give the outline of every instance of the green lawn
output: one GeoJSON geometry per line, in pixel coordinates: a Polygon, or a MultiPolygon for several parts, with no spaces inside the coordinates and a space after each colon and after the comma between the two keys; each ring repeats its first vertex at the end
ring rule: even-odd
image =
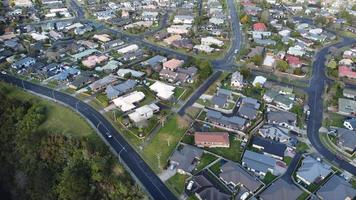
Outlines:
{"type": "Polygon", "coordinates": [[[209,151],[216,154],[233,161],[238,162],[240,161],[242,152],[242,149],[240,148],[241,142],[240,140],[236,140],[232,134],[231,133],[229,137],[230,141],[230,147],[228,148],[205,148],[206,151],[209,151]]]}
{"type": "Polygon", "coordinates": [[[109,100],[107,96],[103,94],[98,94],[96,97],[97,100],[105,107],[107,107],[109,104],[109,100]]]}
{"type": "Polygon", "coordinates": [[[187,128],[185,125],[179,124],[178,116],[174,116],[169,119],[156,135],[153,138],[150,144],[149,144],[144,148],[143,153],[144,157],[148,163],[155,172],[160,172],[167,163],[169,157],[175,148],[177,144],[181,139],[187,128]],[[157,162],[159,157],[159,163],[157,162]]]}
{"type": "Polygon", "coordinates": [[[262,181],[267,185],[272,182],[276,177],[277,179],[277,176],[274,176],[272,173],[268,172],[267,173],[262,181]]]}
{"type": "Polygon", "coordinates": [[[299,142],[296,147],[296,151],[299,152],[306,152],[309,148],[309,147],[306,143],[302,142],[299,142]]]}
{"type": "Polygon", "coordinates": [[[172,177],[166,181],[166,184],[173,193],[177,196],[179,196],[184,192],[186,179],[188,178],[188,176],[177,173],[172,177]]]}
{"type": "Polygon", "coordinates": [[[184,91],[185,93],[186,89],[182,87],[176,87],[175,91],[174,92],[174,97],[177,99],[179,99],[183,93],[184,91]]]}
{"type": "Polygon", "coordinates": [[[196,170],[197,172],[203,169],[203,168],[211,163],[217,159],[217,157],[213,155],[208,153],[204,153],[200,160],[199,164],[197,165],[196,170]]]}
{"type": "Polygon", "coordinates": [[[213,165],[209,168],[214,174],[218,176],[220,172],[220,169],[221,165],[220,161],[217,162],[213,164],[215,165],[213,165]]]}
{"type": "Polygon", "coordinates": [[[181,141],[182,142],[187,144],[194,145],[195,144],[194,139],[194,135],[186,135],[188,134],[184,135],[184,136],[181,141]]]}
{"type": "Polygon", "coordinates": [[[64,134],[72,136],[79,135],[79,136],[88,135],[94,132],[94,131],[86,121],[79,115],[70,109],[54,102],[43,99],[23,91],[15,87],[6,84],[0,83],[0,87],[5,87],[9,88],[11,92],[10,92],[9,96],[15,98],[23,100],[34,101],[39,102],[46,107],[46,112],[47,118],[45,122],[39,127],[42,129],[51,130],[58,133],[58,131],[64,134]]]}
{"type": "Polygon", "coordinates": [[[283,159],[284,162],[289,166],[291,162],[293,159],[292,157],[287,156],[286,155],[283,159]]]}
{"type": "Polygon", "coordinates": [[[151,91],[144,87],[139,87],[138,86],[137,91],[140,91],[144,93],[145,95],[145,99],[144,97],[143,101],[139,102],[139,106],[141,106],[149,104],[154,101],[156,97],[152,92],[153,91],[151,91]]]}

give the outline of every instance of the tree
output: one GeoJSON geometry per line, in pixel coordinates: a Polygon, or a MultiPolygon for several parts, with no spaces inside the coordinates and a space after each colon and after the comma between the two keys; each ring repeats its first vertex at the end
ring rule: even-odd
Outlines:
{"type": "Polygon", "coordinates": [[[249,22],[249,18],[248,15],[244,15],[240,20],[241,23],[244,24],[248,23],[249,22]]]}
{"type": "Polygon", "coordinates": [[[243,79],[249,79],[251,76],[251,70],[247,67],[242,67],[240,70],[241,75],[245,78],[243,79]]]}
{"type": "Polygon", "coordinates": [[[257,66],[260,66],[262,63],[263,59],[261,55],[257,55],[253,56],[250,60],[252,62],[257,66]]]}
{"type": "Polygon", "coordinates": [[[327,25],[328,21],[328,19],[326,17],[322,16],[317,16],[318,17],[315,17],[314,21],[316,21],[314,22],[320,26],[324,26],[327,25]]]}
{"type": "Polygon", "coordinates": [[[289,67],[289,66],[287,62],[283,60],[278,60],[276,66],[279,71],[285,72],[289,67]]]}
{"type": "Polygon", "coordinates": [[[332,59],[332,61],[331,59],[327,65],[328,68],[334,69],[338,66],[337,65],[336,61],[332,59]]]}
{"type": "Polygon", "coordinates": [[[260,21],[266,24],[270,21],[269,20],[270,15],[269,10],[265,10],[263,11],[262,12],[260,17],[260,21]]]}
{"type": "Polygon", "coordinates": [[[165,114],[161,112],[159,116],[158,115],[158,120],[162,127],[164,127],[165,123],[167,119],[166,115],[165,114]]]}

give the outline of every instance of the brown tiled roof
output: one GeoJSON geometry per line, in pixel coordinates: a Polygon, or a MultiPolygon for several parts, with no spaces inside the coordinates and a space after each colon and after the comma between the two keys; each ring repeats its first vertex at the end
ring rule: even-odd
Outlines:
{"type": "Polygon", "coordinates": [[[207,143],[211,144],[212,143],[226,144],[229,145],[229,134],[226,132],[195,132],[195,142],[196,144],[207,143]]]}

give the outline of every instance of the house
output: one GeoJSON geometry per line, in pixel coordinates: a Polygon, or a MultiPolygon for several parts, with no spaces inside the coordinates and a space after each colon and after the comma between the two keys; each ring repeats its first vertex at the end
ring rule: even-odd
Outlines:
{"type": "Polygon", "coordinates": [[[238,110],[238,114],[243,117],[248,119],[251,120],[255,119],[257,116],[258,110],[260,106],[260,103],[255,99],[249,97],[245,97],[243,98],[242,99],[241,104],[238,110]]]}
{"type": "Polygon", "coordinates": [[[345,179],[337,175],[334,175],[316,192],[316,195],[322,200],[349,200],[354,199],[356,195],[356,191],[349,182],[346,182],[345,179]]]}
{"type": "Polygon", "coordinates": [[[260,22],[258,23],[253,24],[253,30],[256,31],[266,31],[267,29],[266,25],[263,23],[260,22]]]}
{"type": "Polygon", "coordinates": [[[344,77],[354,79],[356,79],[356,72],[352,70],[353,69],[347,66],[343,65],[338,67],[339,77],[344,77]]]}
{"type": "Polygon", "coordinates": [[[115,105],[124,112],[126,112],[135,108],[136,107],[135,103],[137,103],[142,100],[144,99],[145,95],[143,92],[134,91],[126,95],[116,98],[112,100],[115,105]]]}
{"type": "Polygon", "coordinates": [[[126,78],[125,77],[126,74],[130,74],[132,77],[139,78],[143,77],[145,73],[138,71],[130,69],[125,69],[121,68],[117,71],[117,75],[122,78],[126,78]]]}
{"type": "Polygon", "coordinates": [[[201,38],[201,44],[204,45],[208,46],[215,45],[219,47],[223,46],[224,44],[224,42],[213,37],[209,36],[207,37],[201,38]]]}
{"type": "Polygon", "coordinates": [[[15,0],[14,3],[15,6],[18,7],[32,7],[33,5],[33,4],[31,0],[15,0]]]}
{"type": "Polygon", "coordinates": [[[23,68],[27,68],[35,64],[36,60],[34,58],[30,57],[26,57],[22,59],[17,61],[16,62],[12,64],[12,68],[19,69],[23,68]]]}
{"type": "Polygon", "coordinates": [[[291,109],[293,107],[294,101],[290,99],[287,95],[282,95],[278,94],[280,95],[275,96],[273,100],[273,102],[278,108],[282,108],[282,109],[287,111],[291,109]]]}
{"type": "Polygon", "coordinates": [[[111,60],[107,62],[104,66],[100,67],[101,66],[95,67],[96,72],[97,71],[109,71],[111,72],[115,70],[120,66],[122,65],[122,63],[118,61],[115,60],[111,60]]]}
{"type": "Polygon", "coordinates": [[[170,45],[175,41],[183,39],[182,38],[182,36],[180,35],[172,35],[168,37],[163,40],[163,42],[169,45],[170,45]]]}
{"type": "Polygon", "coordinates": [[[167,28],[167,32],[171,34],[177,34],[181,35],[182,34],[187,34],[189,31],[191,27],[191,25],[185,24],[183,25],[171,25],[171,26],[167,28]]]}
{"type": "Polygon", "coordinates": [[[94,49],[89,49],[85,50],[76,54],[72,55],[73,59],[76,61],[81,60],[83,58],[95,53],[101,53],[98,50],[94,49]]]}
{"type": "Polygon", "coordinates": [[[215,183],[213,181],[209,180],[209,175],[206,175],[206,173],[199,173],[199,174],[193,177],[194,185],[195,187],[196,185],[196,189],[194,189],[195,197],[196,195],[198,199],[211,200],[230,200],[232,196],[228,194],[219,188],[217,188],[215,183]]]}
{"type": "Polygon", "coordinates": [[[174,94],[175,87],[173,86],[171,86],[159,81],[157,81],[149,87],[152,91],[156,92],[157,97],[158,97],[164,100],[169,100],[174,94]]]}
{"type": "Polygon", "coordinates": [[[237,71],[235,72],[231,75],[231,86],[235,88],[241,89],[243,86],[243,77],[241,73],[237,71]]]}
{"type": "Polygon", "coordinates": [[[290,128],[294,128],[296,125],[296,114],[290,112],[282,111],[269,111],[267,114],[267,121],[269,124],[273,124],[278,125],[284,127],[290,128]]]}
{"type": "Polygon", "coordinates": [[[199,147],[206,147],[211,148],[220,147],[229,148],[230,144],[229,138],[229,134],[226,132],[195,132],[194,137],[195,145],[199,147]]]}
{"type": "Polygon", "coordinates": [[[263,125],[259,130],[259,135],[260,135],[264,138],[266,138],[278,141],[282,143],[286,143],[290,141],[289,130],[283,127],[272,125],[263,125]]]}
{"type": "Polygon", "coordinates": [[[180,40],[176,40],[171,43],[172,46],[176,48],[182,48],[189,49],[189,50],[193,48],[193,44],[191,40],[187,38],[184,38],[180,40]]]}
{"type": "Polygon", "coordinates": [[[343,115],[355,115],[356,113],[356,101],[349,99],[343,98],[339,98],[338,103],[338,112],[343,115]]]}
{"type": "Polygon", "coordinates": [[[295,56],[301,57],[306,53],[304,48],[298,45],[294,45],[296,46],[289,47],[288,51],[286,52],[289,54],[295,56]]]}
{"type": "Polygon", "coordinates": [[[262,186],[262,184],[257,177],[254,176],[249,173],[242,167],[237,163],[231,162],[233,161],[228,161],[228,162],[222,165],[220,169],[221,171],[219,175],[220,179],[222,180],[227,184],[231,184],[235,186],[242,186],[249,190],[251,193],[254,192],[262,186]]]}
{"type": "Polygon", "coordinates": [[[196,51],[201,51],[206,53],[210,53],[214,51],[215,49],[209,46],[205,45],[194,45],[193,49],[198,50],[196,51]]]}
{"type": "Polygon", "coordinates": [[[299,57],[294,56],[290,55],[288,55],[287,54],[286,59],[289,65],[293,68],[300,68],[302,64],[302,62],[301,62],[299,57]]]}
{"type": "Polygon", "coordinates": [[[108,58],[108,57],[104,55],[93,55],[89,56],[81,62],[85,67],[90,68],[94,68],[96,65],[101,63],[109,59],[108,58]]]}
{"type": "Polygon", "coordinates": [[[77,44],[82,45],[90,49],[93,49],[98,48],[99,45],[97,43],[87,40],[79,40],[78,39],[77,44]]]}
{"type": "Polygon", "coordinates": [[[272,33],[268,31],[253,31],[251,32],[252,34],[252,38],[255,39],[262,39],[267,38],[272,35],[272,33]]]}
{"type": "Polygon", "coordinates": [[[121,40],[119,39],[115,39],[117,40],[112,40],[104,43],[101,45],[102,49],[106,51],[107,50],[117,47],[124,44],[125,43],[121,40]]]}
{"type": "Polygon", "coordinates": [[[223,115],[219,112],[218,111],[208,110],[207,113],[207,120],[211,123],[217,126],[220,126],[228,129],[239,130],[240,130],[244,129],[246,122],[246,120],[240,117],[236,116],[232,116],[228,117],[223,115]]]}
{"type": "Polygon", "coordinates": [[[253,48],[252,48],[249,53],[248,53],[246,57],[249,59],[252,59],[250,58],[254,57],[258,55],[261,56],[263,55],[265,51],[265,47],[257,46],[253,48]]]}
{"type": "Polygon", "coordinates": [[[176,15],[173,20],[173,23],[176,24],[192,24],[194,20],[194,17],[190,15],[176,15]]]}
{"type": "Polygon", "coordinates": [[[356,133],[355,131],[342,128],[338,128],[337,131],[337,146],[344,150],[345,151],[352,152],[349,154],[353,154],[356,148],[356,133]]]}
{"type": "Polygon", "coordinates": [[[351,99],[356,99],[356,90],[349,88],[344,88],[343,91],[343,96],[344,96],[351,99]]]}
{"type": "Polygon", "coordinates": [[[110,35],[106,34],[95,34],[93,37],[93,39],[95,39],[101,42],[105,42],[103,43],[111,41],[110,35]]]}
{"type": "Polygon", "coordinates": [[[228,90],[223,89],[219,89],[217,92],[217,93],[211,100],[214,105],[215,108],[227,108],[228,106],[228,100],[231,98],[232,92],[228,90]]]}
{"type": "Polygon", "coordinates": [[[160,65],[167,61],[167,58],[163,56],[159,55],[157,55],[143,62],[142,63],[143,66],[157,67],[155,66],[160,65]]]}
{"type": "Polygon", "coordinates": [[[170,159],[170,164],[175,166],[177,170],[178,173],[183,174],[191,174],[191,173],[195,168],[198,162],[203,154],[203,150],[199,148],[189,145],[183,145],[183,147],[181,148],[176,149],[170,159]]]}
{"type": "Polygon", "coordinates": [[[276,61],[274,54],[270,53],[267,53],[264,59],[262,66],[269,69],[273,69],[275,67],[276,61]]]}
{"type": "Polygon", "coordinates": [[[251,143],[253,147],[263,151],[263,154],[267,155],[274,158],[281,160],[283,160],[287,146],[284,144],[271,140],[270,140],[255,136],[252,140],[252,143],[251,143]]]}
{"type": "Polygon", "coordinates": [[[253,86],[258,87],[256,86],[263,87],[265,83],[267,80],[265,77],[261,76],[256,76],[252,84],[253,86]]]}
{"type": "Polygon", "coordinates": [[[274,158],[248,150],[246,150],[242,159],[242,165],[248,169],[248,170],[253,172],[261,176],[264,176],[269,172],[273,174],[275,169],[276,164],[276,160],[274,158]]]}
{"type": "Polygon", "coordinates": [[[290,199],[298,199],[298,198],[303,192],[302,190],[291,182],[287,181],[283,178],[279,178],[278,180],[274,182],[265,190],[261,193],[260,192],[259,197],[261,200],[265,200],[290,199]]]}
{"type": "Polygon", "coordinates": [[[119,84],[115,85],[111,85],[107,86],[105,92],[107,96],[110,100],[118,97],[133,89],[136,86],[137,82],[133,80],[127,80],[119,84]]]}
{"type": "Polygon", "coordinates": [[[135,123],[138,123],[142,121],[150,119],[152,116],[153,118],[154,113],[156,113],[159,111],[159,107],[156,104],[152,103],[153,104],[145,105],[136,109],[135,110],[135,111],[129,114],[128,115],[130,119],[131,120],[135,123]]]}
{"type": "Polygon", "coordinates": [[[91,83],[91,82],[95,81],[95,79],[92,75],[94,74],[91,72],[82,72],[77,76],[76,76],[74,80],[67,86],[70,86],[68,87],[76,90],[86,85],[91,83]]]}
{"type": "Polygon", "coordinates": [[[307,185],[310,185],[311,183],[323,181],[322,180],[331,173],[331,167],[328,165],[318,161],[312,157],[308,156],[303,159],[302,164],[299,168],[296,173],[296,177],[307,185]]]}
{"type": "Polygon", "coordinates": [[[159,73],[160,80],[161,79],[165,80],[171,83],[175,83],[177,81],[178,77],[178,73],[175,72],[167,69],[162,69],[159,73]]]}
{"type": "Polygon", "coordinates": [[[169,70],[171,71],[175,71],[185,63],[183,62],[185,61],[176,59],[172,59],[170,60],[169,60],[163,63],[163,69],[169,70]]]}
{"type": "Polygon", "coordinates": [[[89,87],[91,90],[92,91],[97,91],[101,90],[105,88],[110,84],[113,84],[117,82],[118,81],[118,77],[113,75],[108,75],[103,78],[96,81],[95,81],[89,85],[89,87]]]}
{"type": "Polygon", "coordinates": [[[255,38],[254,41],[257,45],[266,46],[274,46],[276,45],[276,41],[269,39],[263,39],[255,38]]]}
{"type": "Polygon", "coordinates": [[[350,118],[352,119],[348,119],[343,122],[344,127],[345,127],[350,130],[356,130],[356,118],[350,118]]]}
{"type": "Polygon", "coordinates": [[[140,48],[137,46],[139,45],[134,44],[118,49],[117,52],[121,54],[124,54],[136,51],[140,48]]]}

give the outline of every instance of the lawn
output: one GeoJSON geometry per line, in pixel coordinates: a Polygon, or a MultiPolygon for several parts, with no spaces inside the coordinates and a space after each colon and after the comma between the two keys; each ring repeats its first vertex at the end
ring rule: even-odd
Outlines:
{"type": "Polygon", "coordinates": [[[45,100],[33,95],[18,89],[18,88],[7,85],[0,83],[0,87],[5,87],[9,88],[11,92],[10,92],[9,96],[19,99],[24,100],[40,102],[40,104],[46,107],[46,112],[47,118],[45,122],[40,126],[41,129],[52,130],[55,132],[61,131],[60,132],[66,135],[74,136],[76,135],[81,136],[88,135],[95,132],[90,125],[79,115],[75,113],[75,112],[68,108],[51,101],[45,100]]]}
{"type": "Polygon", "coordinates": [[[231,134],[229,135],[230,143],[230,147],[228,148],[205,148],[206,151],[210,151],[211,152],[221,156],[227,159],[237,162],[239,162],[241,158],[242,150],[240,147],[241,146],[241,142],[240,140],[236,140],[234,136],[231,134]]]}
{"type": "Polygon", "coordinates": [[[208,165],[213,162],[217,159],[217,157],[213,155],[208,153],[204,153],[201,158],[199,163],[196,168],[197,173],[198,172],[208,165]]]}
{"type": "Polygon", "coordinates": [[[140,91],[144,93],[145,95],[145,99],[144,97],[143,101],[139,102],[139,106],[141,106],[146,105],[151,103],[155,100],[156,96],[152,93],[153,92],[144,87],[139,87],[138,86],[137,91],[140,91]]]}
{"type": "Polygon", "coordinates": [[[291,162],[293,159],[292,157],[287,156],[286,155],[283,159],[284,162],[289,166],[291,162]]]}
{"type": "Polygon", "coordinates": [[[267,173],[262,181],[267,185],[277,178],[277,176],[274,176],[272,173],[268,172],[267,173]]]}
{"type": "Polygon", "coordinates": [[[175,91],[174,92],[174,97],[177,99],[179,99],[186,90],[185,88],[181,87],[176,87],[175,91]]]}
{"type": "Polygon", "coordinates": [[[188,108],[187,107],[186,112],[187,114],[194,119],[195,119],[200,112],[201,110],[202,109],[198,108],[192,106],[188,108]]]}
{"type": "Polygon", "coordinates": [[[298,142],[298,143],[296,147],[296,151],[299,152],[306,152],[309,148],[309,147],[306,143],[302,142],[298,142]]]}
{"type": "Polygon", "coordinates": [[[107,96],[103,94],[98,94],[96,97],[97,100],[105,107],[109,105],[109,100],[107,96]]]}
{"type": "Polygon", "coordinates": [[[211,166],[210,166],[209,170],[210,168],[210,172],[211,171],[216,175],[218,176],[221,171],[220,172],[221,162],[219,161],[215,163],[211,166]]]}
{"type": "Polygon", "coordinates": [[[177,173],[176,174],[166,181],[166,184],[173,193],[177,196],[179,196],[184,192],[186,179],[189,177],[186,175],[184,175],[177,173]]]}
{"type": "Polygon", "coordinates": [[[151,143],[146,146],[143,151],[143,155],[146,160],[151,167],[155,172],[160,172],[166,165],[169,157],[174,150],[177,144],[181,139],[183,135],[188,127],[188,124],[186,124],[179,119],[179,116],[175,115],[168,120],[160,130],[152,139],[151,143]],[[159,163],[157,162],[159,158],[159,163]]]}
{"type": "Polygon", "coordinates": [[[194,135],[191,135],[185,134],[181,141],[182,143],[191,144],[189,145],[194,145],[195,141],[194,143],[194,135]]]}

